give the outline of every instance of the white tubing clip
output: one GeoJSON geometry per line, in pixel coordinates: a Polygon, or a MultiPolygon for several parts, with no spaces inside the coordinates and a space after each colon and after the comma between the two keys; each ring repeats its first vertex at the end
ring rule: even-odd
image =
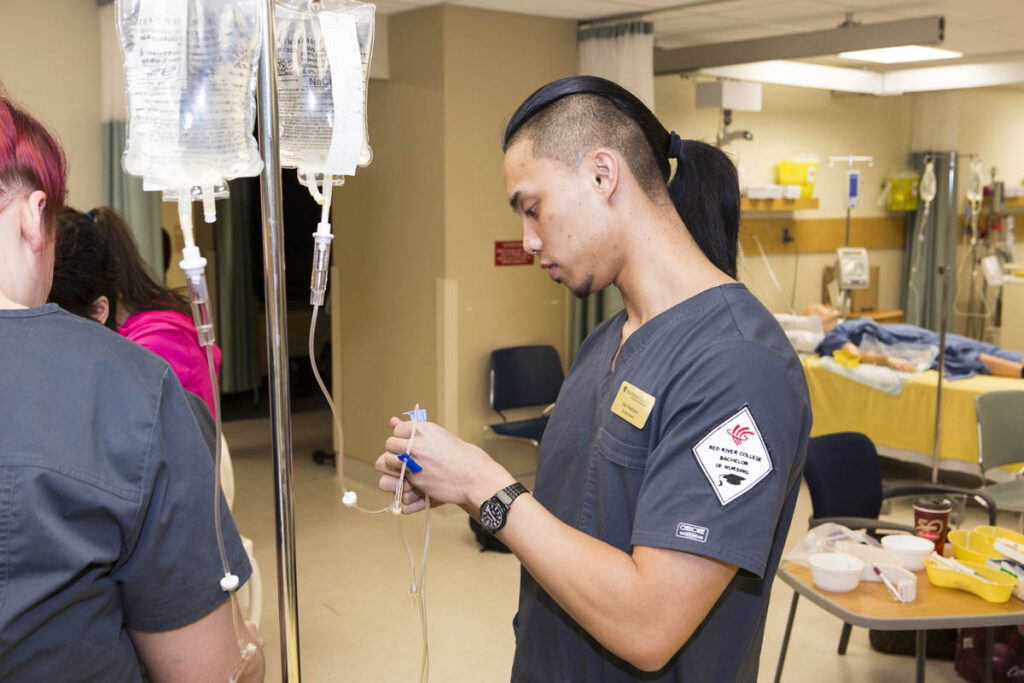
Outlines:
{"type": "Polygon", "coordinates": [[[356,505],[357,501],[357,496],[356,492],[352,491],[346,491],[343,496],[342,499],[343,504],[347,507],[352,507],[356,505]]]}
{"type": "Polygon", "coordinates": [[[229,593],[234,592],[239,586],[240,582],[238,576],[230,573],[227,573],[220,581],[220,586],[223,591],[229,593]]]}
{"type": "Polygon", "coordinates": [[[322,221],[318,223],[316,232],[314,234],[315,241],[319,243],[323,242],[328,244],[332,241],[334,236],[331,232],[331,223],[322,221]]]}

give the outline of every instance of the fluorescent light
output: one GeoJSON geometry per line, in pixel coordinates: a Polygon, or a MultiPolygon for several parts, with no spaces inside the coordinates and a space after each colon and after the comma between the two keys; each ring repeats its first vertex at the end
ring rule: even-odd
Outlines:
{"type": "Polygon", "coordinates": [[[785,60],[773,60],[761,62],[705,68],[700,73],[726,78],[772,84],[871,94],[881,94],[883,87],[883,79],[881,74],[860,69],[829,66],[785,60]]]}
{"type": "Polygon", "coordinates": [[[898,95],[903,93],[960,89],[1024,83],[1024,62],[1004,62],[977,64],[963,64],[907,69],[879,73],[859,68],[834,67],[793,61],[777,60],[762,62],[701,69],[700,73],[717,77],[764,83],[878,95],[898,95]]]}
{"type": "Polygon", "coordinates": [[[847,59],[886,64],[915,62],[933,60],[959,58],[963,56],[961,52],[916,45],[905,45],[893,47],[843,52],[839,52],[839,57],[847,59]]]}

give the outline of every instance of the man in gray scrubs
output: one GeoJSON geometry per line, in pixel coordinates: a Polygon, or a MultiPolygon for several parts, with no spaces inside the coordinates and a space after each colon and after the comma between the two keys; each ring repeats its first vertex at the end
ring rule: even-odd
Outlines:
{"type": "MultiPolygon", "coordinates": [[[[458,503],[492,529],[523,563],[513,681],[755,681],[770,590],[796,500],[811,419],[807,388],[799,361],[774,317],[735,278],[739,196],[734,166],[719,150],[668,133],[641,102],[617,85],[592,77],[577,77],[551,83],[529,97],[513,117],[505,136],[505,181],[510,203],[523,222],[525,248],[537,254],[549,275],[581,297],[613,283],[621,290],[626,310],[601,324],[579,349],[542,441],[535,493],[530,495],[482,450],[429,423],[419,425],[411,455],[422,467],[403,496],[406,512],[423,508],[423,492],[434,501],[458,503]],[[669,158],[676,160],[676,173],[669,181],[669,158]]],[[[409,447],[410,424],[393,419],[394,434],[378,462],[384,490],[396,489],[400,454],[409,447]]]]}
{"type": "MultiPolygon", "coordinates": [[[[240,682],[263,680],[263,653],[256,648],[243,670],[230,598],[221,588],[222,571],[213,527],[214,471],[207,447],[172,369],[158,357],[106,328],[45,303],[52,276],[56,222],[64,197],[64,160],[60,148],[40,124],[0,96],[0,526],[0,681],[143,681],[142,663],[153,681],[225,681],[235,671],[240,682]]],[[[243,584],[252,572],[229,511],[220,497],[229,566],[243,584]]]]}

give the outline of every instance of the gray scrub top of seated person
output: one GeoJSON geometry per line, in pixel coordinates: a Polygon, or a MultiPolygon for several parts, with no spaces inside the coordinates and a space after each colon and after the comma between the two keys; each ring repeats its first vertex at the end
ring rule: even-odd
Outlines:
{"type": "Polygon", "coordinates": [[[644,673],[608,652],[568,616],[523,569],[513,682],[748,681],[755,680],[769,594],[795,503],[812,418],[802,366],[774,317],[740,284],[729,284],[702,292],[647,322],[628,338],[611,369],[625,319],[624,311],[601,325],[581,346],[542,441],[535,497],[560,520],[629,554],[635,544],[684,551],[736,565],[740,570],[697,631],[662,671],[644,673]],[[642,430],[611,410],[624,382],[655,398],[642,430]]]}

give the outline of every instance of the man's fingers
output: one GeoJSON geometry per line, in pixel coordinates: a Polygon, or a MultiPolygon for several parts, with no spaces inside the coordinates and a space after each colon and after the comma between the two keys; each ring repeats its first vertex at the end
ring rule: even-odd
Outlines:
{"type": "Polygon", "coordinates": [[[425,502],[422,498],[411,504],[402,504],[402,514],[410,514],[424,510],[426,506],[425,502]]]}
{"type": "Polygon", "coordinates": [[[389,422],[390,426],[392,427],[394,436],[404,439],[408,439],[412,433],[412,421],[403,421],[396,417],[392,417],[389,422]]]}
{"type": "Polygon", "coordinates": [[[387,451],[396,455],[407,452],[409,440],[405,438],[395,437],[391,437],[386,440],[385,445],[387,451]]]}

